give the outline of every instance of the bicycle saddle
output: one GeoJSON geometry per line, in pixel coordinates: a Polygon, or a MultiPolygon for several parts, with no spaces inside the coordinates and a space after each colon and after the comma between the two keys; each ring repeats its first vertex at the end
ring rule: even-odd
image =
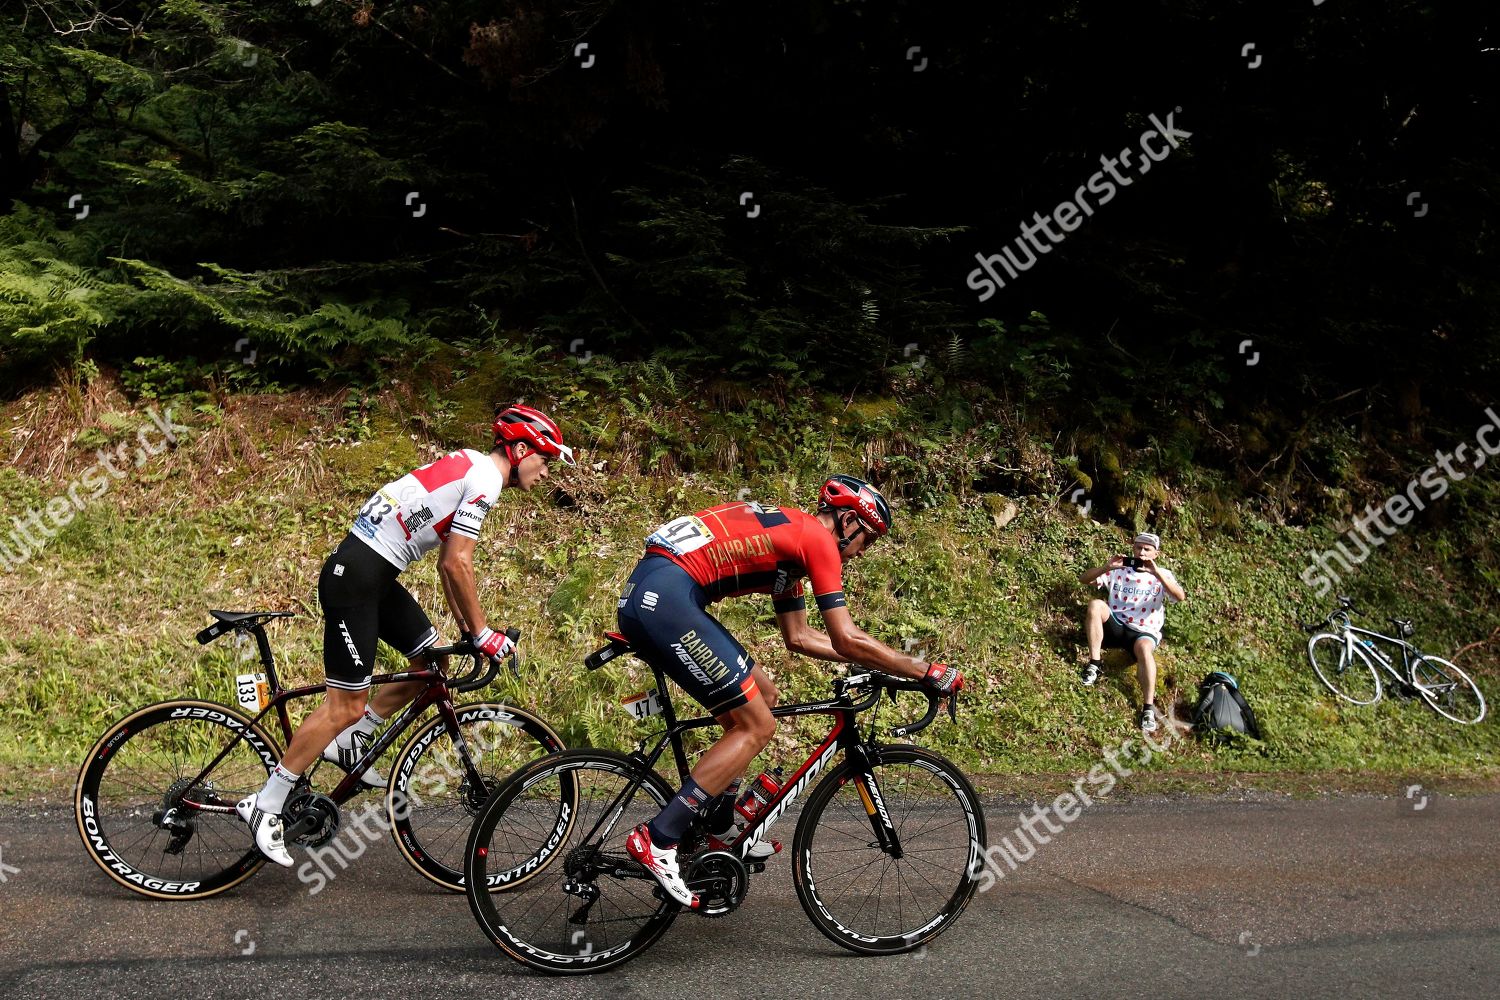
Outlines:
{"type": "Polygon", "coordinates": [[[634,650],[632,645],[622,634],[615,632],[604,632],[605,637],[610,641],[608,645],[589,654],[584,661],[586,668],[591,671],[598,669],[614,658],[634,650]]]}
{"type": "Polygon", "coordinates": [[[210,614],[216,619],[216,623],[199,632],[196,637],[199,644],[206,644],[232,629],[253,627],[266,620],[293,616],[293,612],[261,610],[257,611],[235,612],[219,610],[210,610],[210,614]]]}

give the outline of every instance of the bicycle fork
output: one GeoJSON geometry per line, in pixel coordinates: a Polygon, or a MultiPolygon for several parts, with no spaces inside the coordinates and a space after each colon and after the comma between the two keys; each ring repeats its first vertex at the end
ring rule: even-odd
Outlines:
{"type": "Polygon", "coordinates": [[[901,859],[904,852],[880,791],[874,772],[874,762],[870,748],[861,742],[848,747],[847,758],[855,770],[854,783],[870,820],[876,843],[882,851],[894,859],[901,859]]]}

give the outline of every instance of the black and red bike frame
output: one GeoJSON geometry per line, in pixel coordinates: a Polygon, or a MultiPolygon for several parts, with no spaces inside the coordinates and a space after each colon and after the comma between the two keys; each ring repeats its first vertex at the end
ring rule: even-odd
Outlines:
{"type": "MultiPolygon", "coordinates": [[[[856,715],[872,707],[885,690],[893,699],[899,690],[919,691],[929,698],[928,712],[919,721],[892,729],[893,735],[905,736],[927,727],[936,717],[940,701],[914,680],[898,678],[871,670],[834,680],[834,697],[820,701],[778,706],[770,711],[775,719],[820,714],[834,715],[834,723],[829,733],[729,845],[730,852],[742,855],[788,808],[839,753],[843,753],[852,765],[861,799],[881,849],[894,858],[903,856],[899,838],[881,796],[872,765],[878,762],[880,747],[874,741],[874,723],[869,736],[861,739],[856,715]],[[869,685],[872,690],[857,702],[848,692],[869,685]]],[[[672,749],[681,785],[691,775],[682,741],[683,733],[721,724],[712,716],[678,720],[662,670],[649,662],[662,705],[662,716],[666,727],[648,752],[644,742],[630,755],[642,768],[602,814],[584,841],[592,841],[607,818],[617,814],[618,807],[632,798],[648,771],[652,771],[669,744],[672,749]]],[[[616,633],[607,633],[612,645],[593,654],[584,662],[592,670],[616,656],[632,651],[627,641],[616,633]]]]}
{"type": "MultiPolygon", "coordinates": [[[[466,642],[444,647],[431,647],[424,656],[473,655],[476,668],[468,674],[450,679],[441,668],[431,667],[372,676],[371,686],[412,681],[424,683],[425,687],[367,749],[361,758],[327,796],[340,805],[360,790],[360,776],[383,754],[428,707],[436,705],[473,788],[486,787],[470,755],[452,699],[452,693],[474,690],[489,684],[499,672],[499,661],[493,661],[482,675],[483,659],[466,642]]],[[[269,703],[252,719],[250,729],[257,728],[268,713],[275,712],[284,741],[289,745],[294,731],[288,710],[290,702],[327,691],[326,683],[281,689],[272,650],[261,621],[232,626],[234,631],[248,633],[255,638],[271,695],[269,703]]],[[[247,734],[247,728],[226,744],[217,756],[194,777],[188,788],[197,787],[247,734]]],[[[198,802],[184,797],[181,804],[200,812],[231,812],[234,804],[198,802]]],[[[200,642],[218,635],[207,630],[200,634],[200,642]]],[[[513,628],[508,631],[514,643],[520,634],[513,628]]],[[[515,656],[511,656],[511,667],[515,667],[515,656]]]]}

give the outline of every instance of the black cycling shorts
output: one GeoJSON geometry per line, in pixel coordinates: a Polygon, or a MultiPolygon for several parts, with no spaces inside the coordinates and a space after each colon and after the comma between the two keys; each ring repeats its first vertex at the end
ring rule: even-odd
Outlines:
{"type": "Polygon", "coordinates": [[[324,564],[319,578],[318,593],[325,620],[324,639],[324,662],[328,688],[352,691],[369,689],[378,640],[384,640],[410,658],[436,642],[437,633],[426,613],[398,580],[399,570],[359,538],[350,533],[324,564]]]}
{"type": "Polygon", "coordinates": [[[1134,652],[1136,641],[1141,638],[1150,639],[1155,647],[1161,643],[1152,635],[1134,628],[1120,621],[1112,612],[1106,619],[1104,631],[1103,648],[1113,648],[1134,652]]]}
{"type": "Polygon", "coordinates": [[[663,671],[714,716],[750,703],[759,693],[751,674],[754,664],[742,645],[706,609],[707,595],[685,570],[664,556],[648,555],[638,564],[622,592],[617,614],[620,631],[633,645],[635,654],[663,671]]]}

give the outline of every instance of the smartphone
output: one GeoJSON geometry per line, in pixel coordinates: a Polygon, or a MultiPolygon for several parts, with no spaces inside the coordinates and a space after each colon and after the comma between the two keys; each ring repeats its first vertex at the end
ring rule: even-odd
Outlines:
{"type": "Polygon", "coordinates": [[[1123,562],[1123,568],[1138,570],[1144,568],[1145,562],[1144,560],[1130,556],[1122,556],[1123,562]]]}

